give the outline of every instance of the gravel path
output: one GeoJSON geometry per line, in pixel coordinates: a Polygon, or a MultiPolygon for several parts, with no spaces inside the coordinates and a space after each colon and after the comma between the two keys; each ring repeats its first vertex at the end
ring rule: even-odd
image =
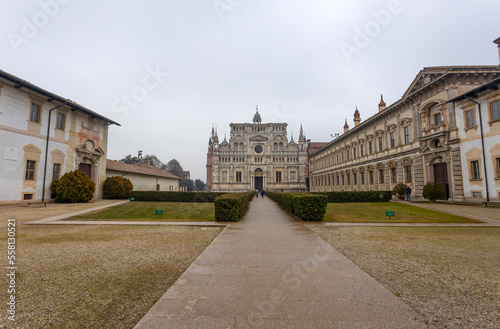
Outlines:
{"type": "Polygon", "coordinates": [[[497,328],[500,321],[500,279],[498,272],[500,265],[500,228],[453,227],[332,227],[309,225],[311,229],[379,282],[439,328],[497,328]]]}

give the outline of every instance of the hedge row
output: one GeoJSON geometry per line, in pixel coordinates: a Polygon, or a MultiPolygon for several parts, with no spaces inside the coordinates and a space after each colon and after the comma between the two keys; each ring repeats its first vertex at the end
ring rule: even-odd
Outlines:
{"type": "Polygon", "coordinates": [[[289,193],[267,192],[266,195],[272,200],[278,203],[282,207],[302,220],[309,221],[322,221],[325,214],[327,205],[327,197],[323,195],[306,193],[289,193]]]}
{"type": "Polygon", "coordinates": [[[391,191],[346,191],[342,192],[315,192],[311,194],[322,195],[327,196],[328,203],[358,202],[389,202],[392,197],[391,191]]]}
{"type": "Polygon", "coordinates": [[[180,192],[158,191],[132,191],[130,195],[136,201],[148,201],[171,202],[214,202],[215,198],[225,193],[205,192],[180,192]]]}
{"type": "Polygon", "coordinates": [[[242,193],[226,194],[218,196],[215,200],[215,219],[218,221],[236,221],[242,218],[244,214],[248,207],[249,203],[253,198],[256,192],[248,192],[246,193],[242,193]]]}

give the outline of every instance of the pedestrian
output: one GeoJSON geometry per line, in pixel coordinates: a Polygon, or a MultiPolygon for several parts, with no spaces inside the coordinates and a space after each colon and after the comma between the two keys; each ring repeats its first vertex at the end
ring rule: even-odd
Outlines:
{"type": "Polygon", "coordinates": [[[410,187],[408,186],[406,190],[406,201],[410,201],[410,197],[412,192],[410,187]]]}
{"type": "Polygon", "coordinates": [[[265,191],[263,188],[261,191],[261,197],[263,198],[265,195],[265,191]]]}
{"type": "Polygon", "coordinates": [[[255,195],[257,199],[259,195],[259,191],[257,188],[255,191],[256,194],[255,195]]]}

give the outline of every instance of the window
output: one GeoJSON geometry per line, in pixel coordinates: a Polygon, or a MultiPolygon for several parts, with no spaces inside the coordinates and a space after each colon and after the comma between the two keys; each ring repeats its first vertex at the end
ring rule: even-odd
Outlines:
{"type": "Polygon", "coordinates": [[[369,171],[369,182],[370,184],[374,184],[374,176],[373,171],[369,171]]]}
{"type": "Polygon", "coordinates": [[[278,183],[282,182],[282,172],[278,171],[277,173],[276,171],[276,182],[278,183]]]}
{"type": "Polygon", "coordinates": [[[56,128],[61,130],[65,130],[65,114],[61,113],[57,113],[56,128]]]}
{"type": "Polygon", "coordinates": [[[364,185],[365,183],[365,181],[364,172],[361,172],[360,175],[361,181],[361,185],[364,185]]]}
{"type": "Polygon", "coordinates": [[[364,150],[363,146],[365,145],[361,145],[360,148],[360,154],[362,158],[364,155],[364,150]]]}
{"type": "Polygon", "coordinates": [[[55,180],[55,179],[59,179],[60,175],[61,164],[55,163],[54,162],[53,169],[53,175],[52,179],[55,180]]]}
{"type": "Polygon", "coordinates": [[[490,104],[491,112],[491,121],[500,120],[500,100],[493,102],[490,104]]]}
{"type": "Polygon", "coordinates": [[[337,186],[340,185],[339,177],[337,174],[336,178],[337,182],[336,184],[337,186]]]}
{"type": "Polygon", "coordinates": [[[347,184],[350,185],[350,174],[347,174],[347,184]]]}
{"type": "Polygon", "coordinates": [[[35,178],[35,171],[36,161],[27,160],[25,178],[25,180],[34,180],[35,178]]]}
{"type": "Polygon", "coordinates": [[[369,154],[372,154],[372,141],[369,141],[368,146],[369,150],[369,154]]]}
{"type": "Polygon", "coordinates": [[[353,184],[356,185],[357,183],[357,173],[354,173],[353,176],[353,184]]]}
{"type": "Polygon", "coordinates": [[[242,180],[242,173],[241,171],[237,171],[236,174],[236,182],[241,182],[242,180]]]}
{"type": "Polygon", "coordinates": [[[346,176],[342,175],[342,185],[345,185],[345,177],[346,176]]]}
{"type": "Polygon", "coordinates": [[[379,171],[379,182],[380,184],[384,184],[384,171],[385,170],[381,169],[379,171]]]}
{"type": "Polygon", "coordinates": [[[395,134],[396,133],[392,132],[390,134],[390,144],[391,148],[394,148],[395,146],[395,134]]]}
{"type": "Polygon", "coordinates": [[[378,137],[378,141],[379,151],[382,151],[383,150],[383,146],[382,137],[378,137]]]}
{"type": "Polygon", "coordinates": [[[397,181],[397,171],[395,167],[391,168],[391,179],[392,183],[396,183],[397,181]]]}
{"type": "Polygon", "coordinates": [[[434,115],[434,124],[436,127],[441,125],[441,113],[438,113],[434,115]]]}
{"type": "Polygon", "coordinates": [[[410,142],[410,130],[409,126],[405,127],[404,128],[404,136],[405,144],[411,143],[410,142]]]}
{"type": "Polygon", "coordinates": [[[412,166],[410,165],[406,165],[405,168],[406,181],[407,183],[411,183],[412,181],[412,177],[411,170],[412,166]]]}
{"type": "Polygon", "coordinates": [[[353,147],[353,159],[356,159],[356,147],[353,147]]]}
{"type": "Polygon", "coordinates": [[[496,177],[499,178],[500,178],[500,158],[496,158],[495,160],[496,166],[496,177]]]}
{"type": "Polygon", "coordinates": [[[32,103],[31,106],[30,117],[30,121],[38,123],[40,122],[40,106],[36,104],[32,103]]]}
{"type": "Polygon", "coordinates": [[[466,120],[466,128],[470,128],[475,126],[475,121],[474,110],[470,110],[465,112],[466,120]]]}
{"type": "Polygon", "coordinates": [[[470,162],[471,174],[471,179],[480,179],[480,172],[479,161],[477,160],[475,160],[470,162]]]}

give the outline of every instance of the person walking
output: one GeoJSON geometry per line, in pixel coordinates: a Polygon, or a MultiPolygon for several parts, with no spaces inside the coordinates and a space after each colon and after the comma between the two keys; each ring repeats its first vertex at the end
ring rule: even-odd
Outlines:
{"type": "Polygon", "coordinates": [[[261,197],[263,198],[265,195],[265,191],[263,188],[261,191],[261,197]]]}
{"type": "Polygon", "coordinates": [[[410,197],[412,192],[410,187],[408,186],[406,190],[406,201],[410,201],[410,197]]]}

